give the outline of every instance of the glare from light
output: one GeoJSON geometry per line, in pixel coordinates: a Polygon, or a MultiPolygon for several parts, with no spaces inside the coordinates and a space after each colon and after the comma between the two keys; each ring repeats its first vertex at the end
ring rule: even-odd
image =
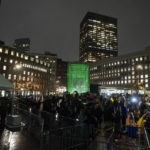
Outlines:
{"type": "Polygon", "coordinates": [[[137,98],[134,97],[130,100],[134,103],[137,102],[137,98]]]}
{"type": "Polygon", "coordinates": [[[78,122],[79,120],[77,117],[76,121],[78,122]]]}
{"type": "Polygon", "coordinates": [[[20,64],[16,64],[14,68],[14,69],[18,70],[22,68],[22,65],[20,64]]]}
{"type": "Polygon", "coordinates": [[[56,120],[58,120],[58,113],[56,113],[56,117],[55,115],[56,120]]]}

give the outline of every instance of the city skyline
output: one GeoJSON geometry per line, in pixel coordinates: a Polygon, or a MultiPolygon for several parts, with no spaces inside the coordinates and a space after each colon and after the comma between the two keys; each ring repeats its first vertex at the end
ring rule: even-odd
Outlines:
{"type": "Polygon", "coordinates": [[[0,25],[0,40],[6,41],[6,45],[12,46],[13,42],[16,38],[20,38],[29,37],[31,40],[31,51],[36,52],[49,51],[49,52],[58,54],[58,57],[68,61],[75,61],[79,60],[79,43],[80,27],[80,23],[85,14],[89,11],[108,16],[118,18],[118,46],[119,46],[118,50],[119,54],[125,54],[131,51],[136,51],[141,50],[150,45],[150,40],[148,32],[150,24],[150,20],[147,19],[149,14],[149,4],[150,2],[146,1],[144,3],[140,1],[125,1],[121,3],[120,1],[97,1],[99,0],[91,1],[86,1],[84,0],[80,2],[73,1],[71,2],[67,0],[63,2],[59,1],[50,1],[46,0],[43,4],[41,1],[30,0],[24,1],[15,0],[11,1],[6,0],[2,2],[0,9],[0,17],[3,21],[0,25]]]}

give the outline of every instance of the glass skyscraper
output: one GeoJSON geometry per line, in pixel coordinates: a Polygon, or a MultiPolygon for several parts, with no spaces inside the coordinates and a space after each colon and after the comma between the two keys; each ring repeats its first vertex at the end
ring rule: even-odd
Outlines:
{"type": "Polygon", "coordinates": [[[115,18],[110,17],[94,13],[90,12],[88,12],[83,19],[80,25],[80,51],[79,53],[80,57],[80,61],[85,62],[95,62],[104,58],[106,58],[113,57],[118,55],[118,47],[117,28],[117,19],[115,18]]]}

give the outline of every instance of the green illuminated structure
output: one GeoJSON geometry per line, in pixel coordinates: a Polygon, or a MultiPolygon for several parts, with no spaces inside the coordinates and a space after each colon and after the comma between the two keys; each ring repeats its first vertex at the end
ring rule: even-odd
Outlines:
{"type": "Polygon", "coordinates": [[[79,93],[83,93],[88,92],[90,91],[89,80],[89,66],[88,64],[78,63],[69,63],[68,65],[67,80],[67,91],[71,93],[74,93],[72,92],[77,91],[79,93]]]}

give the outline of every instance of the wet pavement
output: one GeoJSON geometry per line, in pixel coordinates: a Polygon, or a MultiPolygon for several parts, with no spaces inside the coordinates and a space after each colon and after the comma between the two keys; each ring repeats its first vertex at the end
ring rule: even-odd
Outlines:
{"type": "Polygon", "coordinates": [[[0,150],[40,150],[40,142],[30,135],[26,134],[27,133],[23,131],[15,132],[8,131],[7,129],[2,130],[4,131],[0,131],[0,150]]]}

